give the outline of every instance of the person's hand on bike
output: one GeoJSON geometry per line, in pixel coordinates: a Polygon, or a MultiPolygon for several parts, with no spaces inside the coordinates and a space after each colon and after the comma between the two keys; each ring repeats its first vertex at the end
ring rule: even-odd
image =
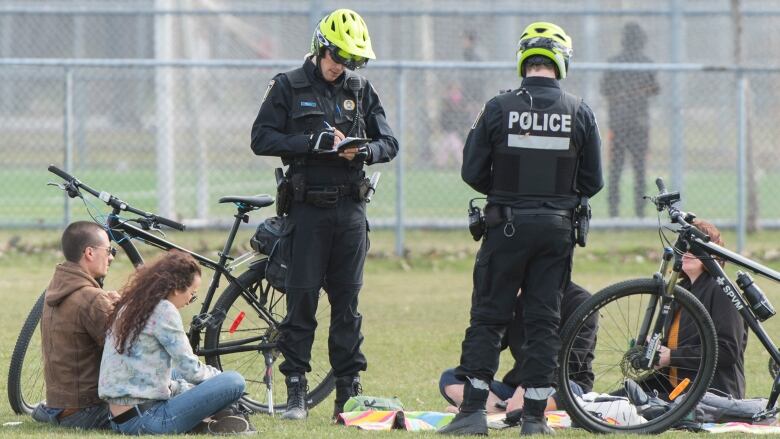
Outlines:
{"type": "Polygon", "coordinates": [[[670,365],[671,350],[665,346],[660,346],[658,353],[658,364],[654,365],[655,369],[659,369],[670,365]]]}

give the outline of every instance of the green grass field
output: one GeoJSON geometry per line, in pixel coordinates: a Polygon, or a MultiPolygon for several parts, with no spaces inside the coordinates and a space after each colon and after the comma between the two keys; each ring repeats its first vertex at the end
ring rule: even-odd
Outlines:
{"type": "MultiPolygon", "coordinates": [[[[393,235],[386,231],[374,232],[361,300],[365,337],[364,350],[369,360],[369,368],[363,378],[365,395],[398,396],[409,409],[442,410],[447,406],[438,393],[437,380],[442,369],[458,364],[460,345],[467,324],[471,290],[471,268],[477,247],[465,230],[444,232],[412,231],[407,233],[408,259],[392,258],[393,235]]],[[[57,248],[58,231],[0,230],[0,370],[6,371],[18,331],[31,305],[48,281],[53,267],[60,259],[57,248]]],[[[656,269],[660,245],[654,231],[614,232],[599,231],[592,234],[589,247],[577,250],[573,279],[594,292],[618,280],[648,276],[656,269]]],[[[288,423],[262,415],[254,415],[253,420],[263,437],[284,438],[394,436],[435,437],[432,433],[369,433],[330,425],[328,419],[332,405],[332,396],[315,408],[305,423],[288,423]]],[[[36,424],[28,418],[13,415],[7,401],[0,404],[0,424],[13,421],[23,421],[19,426],[0,426],[0,437],[98,437],[115,435],[58,430],[36,424]]],[[[768,356],[751,335],[746,358],[748,396],[768,396],[771,381],[767,372],[768,356]]],[[[764,232],[748,237],[749,254],[776,269],[780,269],[780,233],[764,232]]],[[[175,241],[210,256],[214,256],[225,232],[192,231],[168,235],[175,241]]],[[[132,269],[125,257],[119,257],[113,266],[107,284],[108,289],[120,287],[132,269]]],[[[780,305],[780,289],[766,281],[758,280],[760,285],[776,305],[780,305]]],[[[766,322],[771,334],[777,334],[780,329],[780,316],[766,322]]],[[[492,437],[517,437],[518,429],[491,432],[492,437]]],[[[590,434],[579,429],[562,432],[563,437],[582,437],[590,434]]],[[[0,397],[6,398],[6,378],[5,374],[0,381],[0,397]]],[[[236,244],[244,246],[250,232],[242,231],[236,244]]],[[[664,434],[670,437],[686,437],[690,434],[674,432],[664,434]]],[[[736,242],[733,234],[725,233],[726,244],[736,242]]],[[[502,370],[510,363],[505,355],[502,370]]]]}

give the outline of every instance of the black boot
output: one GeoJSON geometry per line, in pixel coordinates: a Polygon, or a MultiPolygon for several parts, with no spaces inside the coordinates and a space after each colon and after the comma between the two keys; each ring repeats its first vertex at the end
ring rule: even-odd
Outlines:
{"type": "Polygon", "coordinates": [[[467,379],[464,388],[463,401],[460,407],[460,411],[449,424],[437,430],[437,433],[442,434],[463,436],[464,435],[487,435],[488,431],[485,408],[489,390],[485,381],[478,381],[483,388],[474,388],[470,379],[467,379]]]}
{"type": "Polygon", "coordinates": [[[547,399],[541,400],[536,400],[525,397],[524,402],[522,418],[521,435],[550,434],[555,434],[555,431],[547,425],[546,419],[544,415],[547,403],[547,399]]]}
{"type": "Polygon", "coordinates": [[[307,408],[306,395],[308,390],[306,377],[302,375],[291,375],[286,378],[287,394],[287,408],[280,418],[290,420],[301,420],[307,418],[307,408]]]}
{"type": "Polygon", "coordinates": [[[360,395],[362,392],[362,387],[360,381],[360,377],[356,375],[352,376],[338,377],[336,379],[336,398],[334,403],[333,420],[338,421],[339,414],[343,413],[344,405],[351,397],[360,395]]]}

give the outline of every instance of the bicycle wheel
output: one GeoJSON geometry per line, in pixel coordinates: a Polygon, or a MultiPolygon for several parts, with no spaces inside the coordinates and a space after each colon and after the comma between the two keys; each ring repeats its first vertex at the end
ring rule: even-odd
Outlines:
{"type": "Polygon", "coordinates": [[[31,414],[35,406],[45,399],[45,384],[43,368],[40,325],[39,324],[42,312],[45,290],[38,299],[27,317],[15,344],[10,363],[8,375],[8,393],[9,401],[13,411],[17,414],[31,414]]]}
{"type": "MultiPolygon", "coordinates": [[[[204,345],[207,350],[221,348],[277,342],[280,333],[277,326],[286,314],[286,296],[269,285],[264,278],[265,261],[238,277],[239,284],[246,286],[249,295],[243,294],[236,284],[232,284],[222,293],[212,311],[212,315],[225,311],[225,316],[207,328],[204,345]],[[256,310],[260,307],[264,308],[273,318],[273,322],[269,322],[256,310]]],[[[265,357],[261,350],[247,351],[206,356],[207,363],[222,370],[235,370],[243,375],[248,385],[244,402],[255,411],[269,412],[268,386],[264,383],[265,371],[265,357]]],[[[335,387],[335,380],[329,363],[327,342],[330,318],[330,306],[324,290],[320,290],[320,300],[317,310],[317,326],[310,364],[313,370],[306,375],[310,391],[307,395],[308,406],[312,407],[324,400],[335,387]]],[[[273,391],[273,411],[283,411],[286,407],[286,388],[283,375],[277,369],[283,359],[279,351],[274,348],[266,350],[273,362],[270,379],[273,391]]]]}
{"type": "Polygon", "coordinates": [[[660,299],[657,283],[654,279],[637,279],[619,283],[606,288],[581,305],[562,330],[562,347],[559,357],[560,370],[558,391],[573,423],[591,432],[608,433],[631,433],[652,434],[662,432],[671,427],[692,410],[706,391],[711,381],[717,361],[716,333],[712,320],[703,305],[689,292],[678,286],[674,288],[673,302],[687,318],[680,321],[679,333],[686,346],[699,345],[700,349],[695,356],[684,356],[686,367],[677,367],[675,373],[690,380],[687,385],[684,379],[676,380],[669,369],[647,370],[638,365],[644,348],[636,341],[643,319],[649,319],[651,331],[661,311],[661,300],[651,307],[651,299],[660,299]],[[569,361],[584,357],[586,353],[573,348],[576,340],[593,335],[584,323],[594,314],[598,315],[598,324],[592,369],[594,381],[592,391],[603,396],[595,400],[575,398],[568,384],[575,371],[570,372],[569,361]],[[638,416],[625,398],[605,398],[604,394],[625,396],[624,385],[625,379],[632,379],[647,389],[665,384],[665,388],[681,392],[666,412],[650,419],[638,416]]]}

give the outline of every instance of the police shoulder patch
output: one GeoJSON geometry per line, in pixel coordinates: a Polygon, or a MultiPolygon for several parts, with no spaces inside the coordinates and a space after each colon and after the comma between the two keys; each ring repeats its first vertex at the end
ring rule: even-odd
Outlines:
{"type": "Polygon", "coordinates": [[[477,116],[473,123],[471,128],[472,130],[476,128],[476,126],[482,117],[485,110],[485,106],[483,103],[483,105],[477,116]]]}
{"type": "Polygon", "coordinates": [[[271,90],[275,84],[275,80],[271,79],[273,80],[270,80],[266,90],[263,96],[261,103],[265,101],[271,90]]]}

